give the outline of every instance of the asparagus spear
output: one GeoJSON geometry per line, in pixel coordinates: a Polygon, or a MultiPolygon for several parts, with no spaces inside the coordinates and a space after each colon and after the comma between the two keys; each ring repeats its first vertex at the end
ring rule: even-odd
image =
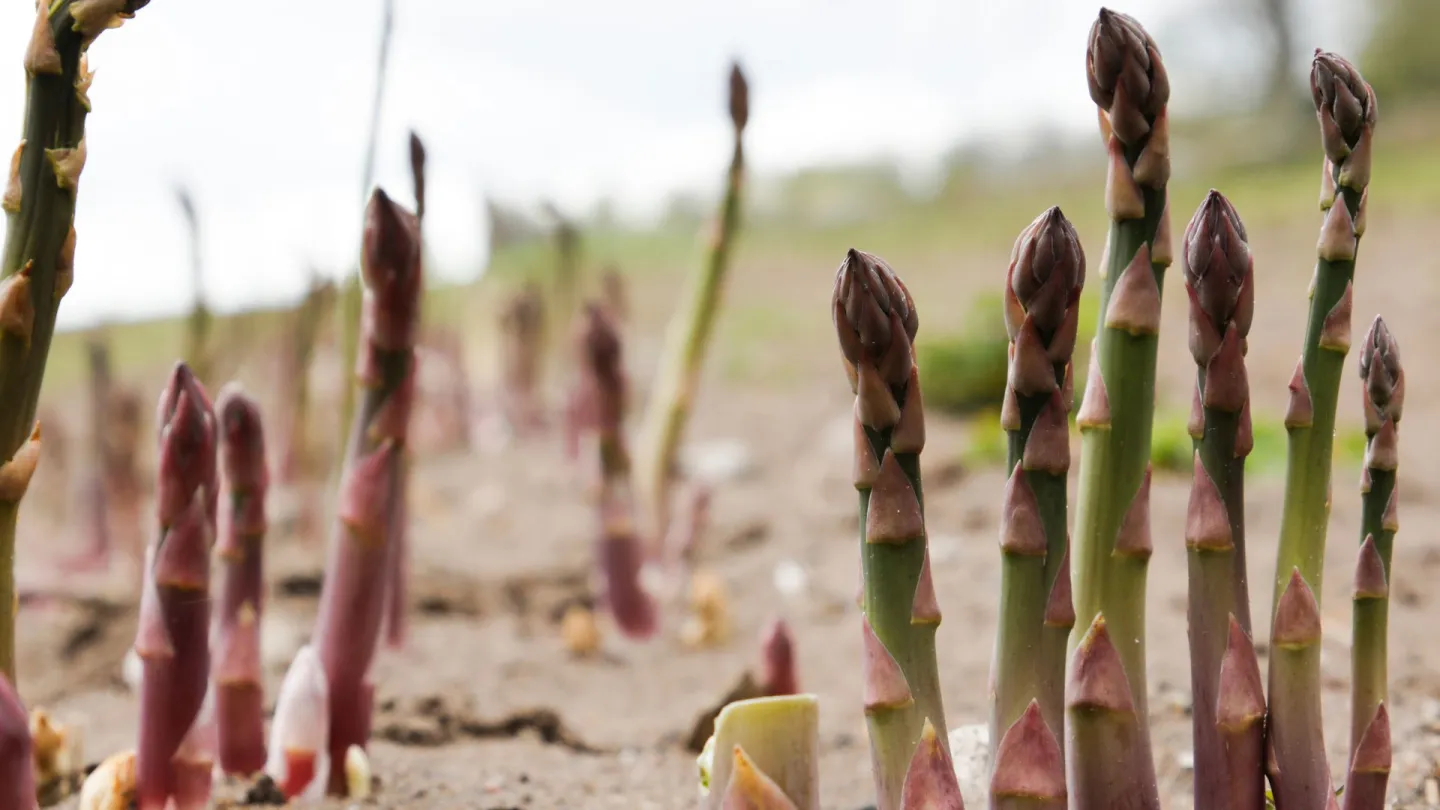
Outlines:
{"type": "Polygon", "coordinates": [[[211,365],[209,361],[210,345],[209,337],[212,321],[211,313],[206,303],[204,291],[203,266],[198,212],[192,196],[186,187],[181,186],[176,189],[176,196],[189,232],[191,252],[192,306],[188,320],[187,345],[185,355],[196,377],[202,381],[210,379],[211,365]]]}
{"type": "Polygon", "coordinates": [[[0,673],[0,807],[27,810],[36,806],[36,792],[32,759],[32,743],[29,727],[29,718],[14,689],[6,677],[0,673]]]}
{"type": "Polygon", "coordinates": [[[323,309],[334,288],[332,283],[321,279],[313,268],[308,289],[291,317],[292,352],[289,359],[285,383],[289,393],[287,434],[284,453],[278,472],[282,481],[289,483],[307,479],[315,473],[315,451],[311,444],[309,427],[310,373],[316,341],[323,316],[323,309]]]}
{"type": "Polygon", "coordinates": [[[1367,447],[1362,478],[1362,538],[1353,587],[1352,708],[1350,734],[1350,768],[1345,799],[1345,808],[1379,808],[1383,804],[1390,765],[1390,745],[1387,703],[1389,587],[1394,535],[1398,528],[1396,473],[1398,465],[1398,426],[1403,408],[1405,381],[1398,344],[1383,320],[1377,316],[1364,338],[1359,357],[1367,438],[1367,447]]]}
{"type": "Polygon", "coordinates": [[[1149,523],[1149,451],[1153,419],[1155,370],[1163,275],[1171,260],[1166,187],[1169,175],[1168,78],[1156,44],[1135,19],[1103,8],[1090,33],[1087,68],[1091,97],[1098,106],[1109,157],[1105,207],[1111,218],[1100,302],[1102,321],[1092,352],[1084,400],[1077,419],[1083,439],[1072,560],[1074,608],[1078,620],[1071,635],[1072,669],[1067,695],[1071,721],[1095,708],[1134,717],[1134,728],[1105,745],[1076,745],[1092,731],[1085,724],[1067,723],[1071,801],[1081,810],[1104,806],[1089,786],[1126,783],[1135,793],[1136,806],[1154,806],[1158,799],[1149,749],[1145,668],[1145,585],[1151,546],[1149,523]],[[1102,659],[1116,666],[1086,668],[1102,659]],[[1071,691],[1082,687],[1094,694],[1071,691]]]}
{"type": "Polygon", "coordinates": [[[0,210],[6,214],[6,235],[0,259],[0,404],[0,561],[0,634],[0,673],[15,682],[13,603],[17,600],[14,579],[15,530],[18,511],[39,455],[39,435],[35,415],[59,304],[73,280],[75,233],[73,226],[77,188],[86,157],[84,125],[90,106],[88,94],[92,79],[84,54],[91,43],[117,20],[130,17],[149,0],[55,0],[37,5],[34,29],[24,58],[27,86],[23,138],[14,153],[0,195],[0,210]]]}
{"type": "Polygon", "coordinates": [[[159,529],[148,549],[135,650],[143,664],[137,756],[138,810],[162,810],[175,798],[178,787],[176,757],[199,715],[209,684],[210,564],[211,542],[215,532],[217,485],[215,416],[203,388],[184,363],[178,363],[160,400],[157,420],[160,435],[155,497],[159,529]]]}
{"type": "Polygon", "coordinates": [[[1005,287],[1006,321],[1011,343],[1009,373],[1002,423],[1009,436],[1008,465],[1012,472],[1005,493],[1000,547],[1002,552],[1000,617],[991,672],[991,739],[999,740],[1036,700],[1049,730],[1063,728],[1065,644],[1074,621],[1068,566],[1067,476],[1070,460],[1068,412],[1073,398],[1067,385],[1078,323],[1079,302],[1085,276],[1085,257],[1075,231],[1058,207],[1052,207],[1033,221],[1015,242],[1005,287]]]}
{"type": "Polygon", "coordinates": [[[723,200],[711,233],[704,264],[698,268],[690,282],[688,298],[675,313],[667,329],[660,370],[646,408],[640,442],[642,458],[638,477],[651,512],[653,537],[663,538],[668,527],[673,469],[683,434],[698,391],[702,366],[719,309],[739,224],[744,175],[743,134],[749,116],[749,91],[747,81],[738,64],[733,64],[729,76],[729,107],[734,143],[723,200]]]}
{"type": "Polygon", "coordinates": [[[264,599],[263,546],[267,524],[265,501],[268,481],[263,430],[258,405],[233,382],[223,389],[217,402],[222,480],[227,496],[220,504],[217,557],[222,566],[215,635],[213,671],[221,768],[228,774],[246,776],[260,771],[265,762],[264,703],[260,654],[260,624],[264,599]]]}
{"type": "Polygon", "coordinates": [[[893,270],[881,258],[852,249],[836,273],[831,310],[851,387],[856,394],[854,482],[859,494],[863,580],[863,635],[865,670],[865,706],[880,810],[899,809],[904,778],[927,721],[935,727],[942,746],[947,745],[934,644],[935,633],[941,618],[929,569],[919,461],[925,438],[923,401],[912,349],[919,320],[910,294],[893,270]]]}
{"type": "MultiPolygon", "coordinates": [[[[1223,659],[1232,650],[1230,624],[1234,620],[1243,634],[1251,631],[1244,537],[1244,464],[1253,444],[1245,354],[1254,308],[1253,262],[1244,226],[1229,200],[1213,189],[1196,211],[1185,232],[1183,245],[1185,289],[1190,303],[1190,348],[1198,368],[1190,432],[1195,444],[1193,477],[1185,530],[1189,562],[1189,633],[1193,703],[1194,791],[1196,807],[1223,807],[1243,782],[1250,808],[1263,799],[1263,772],[1258,759],[1243,766],[1242,772],[1231,772],[1226,737],[1217,719],[1221,702],[1236,697],[1219,695],[1223,659]]],[[[1243,655],[1244,645],[1232,654],[1243,655]]]]}
{"type": "Polygon", "coordinates": [[[1326,212],[1317,247],[1318,256],[1302,357],[1291,383],[1291,401],[1285,422],[1289,433],[1289,456],[1279,544],[1271,647],[1278,652],[1270,668],[1270,730],[1277,771],[1270,776],[1279,810],[1322,810],[1329,795],[1329,777],[1324,757],[1318,628],[1310,639],[1307,606],[1320,597],[1328,522],[1333,438],[1337,395],[1344,359],[1350,345],[1352,288],[1358,239],[1363,235],[1373,136],[1378,112],[1374,95],[1355,67],[1337,55],[1317,51],[1311,67],[1311,87],[1324,149],[1321,208],[1326,212]]]}
{"type": "Polygon", "coordinates": [[[767,626],[761,636],[761,653],[762,651],[760,686],[764,694],[771,696],[790,695],[797,694],[799,690],[795,659],[794,640],[788,624],[782,619],[776,619],[767,626]]]}
{"type": "Polygon", "coordinates": [[[635,527],[630,458],[624,432],[624,416],[629,397],[628,381],[624,370],[621,340],[605,310],[597,304],[589,303],[586,307],[579,335],[582,381],[595,410],[600,472],[599,512],[601,528],[597,558],[604,585],[604,599],[622,631],[633,638],[647,638],[655,632],[657,624],[656,605],[640,578],[645,553],[635,527]]]}
{"type": "Polygon", "coordinates": [[[343,762],[350,745],[365,746],[369,736],[373,689],[367,678],[381,631],[387,577],[396,560],[389,510],[405,448],[414,387],[415,344],[421,288],[420,245],[417,220],[377,188],[367,207],[361,269],[366,287],[362,322],[361,361],[356,370],[362,398],[352,429],[341,488],[338,518],[328,553],[325,578],[313,641],[324,667],[329,689],[329,790],[336,794],[344,789],[343,762]]]}
{"type": "Polygon", "coordinates": [[[518,433],[527,432],[539,423],[541,407],[538,390],[543,374],[544,347],[546,324],[545,301],[540,286],[531,280],[513,296],[501,314],[501,365],[504,384],[503,397],[504,414],[512,430],[518,433]]]}

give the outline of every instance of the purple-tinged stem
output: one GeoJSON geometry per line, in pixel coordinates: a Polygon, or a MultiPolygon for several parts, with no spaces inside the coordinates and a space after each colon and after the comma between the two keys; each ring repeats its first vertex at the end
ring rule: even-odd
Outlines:
{"type": "Polygon", "coordinates": [[[1033,699],[1027,708],[1005,733],[996,749],[990,787],[991,807],[995,810],[1064,810],[1067,802],[1067,791],[1064,756],[1057,735],[1046,722],[1038,701],[1033,699]]]}
{"type": "Polygon", "coordinates": [[[1292,568],[1291,578],[1276,607],[1271,649],[1267,770],[1277,810],[1323,810],[1332,795],[1329,768],[1323,753],[1323,720],[1318,692],[1320,685],[1317,677],[1322,636],[1319,608],[1313,592],[1298,568],[1292,568]]]}
{"type": "Polygon", "coordinates": [[[329,688],[330,793],[344,792],[344,756],[351,744],[364,748],[369,739],[373,689],[367,681],[382,627],[388,578],[396,561],[390,512],[405,450],[415,383],[415,346],[422,286],[419,230],[417,220],[377,188],[367,207],[361,269],[366,287],[362,322],[361,347],[356,372],[362,397],[352,429],[341,487],[338,515],[327,559],[326,574],[313,641],[325,670],[329,688]]]}
{"type": "Polygon", "coordinates": [[[1229,617],[1227,646],[1219,670],[1217,691],[1218,695],[1214,716],[1223,751],[1225,772],[1228,776],[1221,794],[1214,807],[1227,807],[1233,810],[1265,810],[1265,793],[1263,765],[1265,753],[1265,699],[1258,661],[1251,638],[1233,615],[1229,617]]]}
{"type": "Polygon", "coordinates": [[[1392,760],[1391,733],[1388,710],[1382,702],[1377,707],[1352,756],[1343,797],[1343,810],[1383,810],[1386,806],[1386,796],[1392,760]]]}
{"type": "Polygon", "coordinates": [[[760,683],[762,692],[768,696],[799,694],[793,635],[787,623],[782,619],[775,619],[763,632],[761,638],[761,648],[762,654],[760,683]]]}
{"type": "Polygon", "coordinates": [[[36,795],[32,759],[32,745],[28,716],[15,691],[6,677],[0,673],[0,808],[20,810],[30,810],[36,806],[36,795]]]}
{"type": "Polygon", "coordinates": [[[228,774],[246,776],[262,770],[266,757],[264,733],[264,701],[260,654],[260,630],[265,590],[263,555],[267,526],[266,499],[269,477],[266,461],[264,433],[258,405],[233,382],[220,392],[217,408],[220,427],[222,482],[226,492],[220,508],[217,557],[222,566],[216,623],[213,670],[220,767],[228,774]]]}
{"type": "Polygon", "coordinates": [[[1090,756],[1071,756],[1068,762],[1068,781],[1071,807],[1075,810],[1156,810],[1160,807],[1155,771],[1147,734],[1122,659],[1111,639],[1104,615],[1096,616],[1072,657],[1067,690],[1068,725],[1072,752],[1089,752],[1090,756]]]}
{"type": "Polygon", "coordinates": [[[177,793],[175,755],[198,717],[209,683],[210,661],[210,558],[218,491],[216,465],[216,422],[208,397],[185,363],[178,363],[157,408],[160,442],[155,498],[159,528],[147,552],[135,650],[143,664],[137,756],[137,810],[164,810],[177,793]]]}

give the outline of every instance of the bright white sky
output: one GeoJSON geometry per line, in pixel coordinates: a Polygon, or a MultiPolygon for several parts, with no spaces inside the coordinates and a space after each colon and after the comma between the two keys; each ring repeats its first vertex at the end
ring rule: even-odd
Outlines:
{"type": "MultiPolygon", "coordinates": [[[[575,213],[608,196],[632,213],[653,210],[669,191],[716,185],[728,155],[723,78],[730,57],[740,57],[753,83],[748,153],[756,172],[778,172],[812,163],[887,155],[913,163],[932,160],[965,136],[1001,134],[1041,122],[1079,131],[1095,122],[1083,75],[1084,38],[1098,6],[1075,0],[912,0],[878,3],[861,0],[615,0],[599,4],[580,0],[398,0],[377,179],[403,198],[410,195],[404,136],[413,125],[430,147],[428,239],[434,269],[472,276],[485,260],[480,194],[527,201],[548,196],[575,213]]],[[[191,185],[202,216],[207,293],[221,309],[294,298],[311,263],[333,274],[355,260],[361,201],[360,174],[373,86],[381,0],[253,0],[244,4],[155,0],[124,28],[105,33],[92,49],[94,111],[88,126],[89,161],[81,184],[76,281],[59,316],[65,326],[184,310],[189,299],[188,248],[172,189],[181,180],[191,185]]],[[[32,24],[32,0],[0,0],[0,54],[12,54],[0,91],[0,134],[19,132],[24,90],[19,61],[32,24]]],[[[1165,48],[1199,0],[1129,0],[1124,8],[1150,26],[1165,48]]],[[[1172,70],[1177,98],[1206,82],[1172,70]]]]}

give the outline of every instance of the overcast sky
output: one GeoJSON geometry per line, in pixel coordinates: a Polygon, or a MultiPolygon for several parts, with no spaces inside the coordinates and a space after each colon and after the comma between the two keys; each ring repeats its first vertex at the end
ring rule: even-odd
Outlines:
{"type": "MultiPolygon", "coordinates": [[[[615,0],[597,4],[582,0],[398,0],[377,180],[408,200],[405,133],[414,126],[429,145],[431,167],[427,235],[436,270],[473,275],[484,261],[480,194],[527,201],[548,196],[575,213],[606,197],[632,212],[653,209],[670,190],[714,187],[729,155],[723,97],[726,64],[738,56],[752,79],[752,114],[746,149],[756,172],[777,172],[807,164],[885,155],[917,164],[932,160],[963,137],[1004,135],[1041,122],[1075,131],[1095,125],[1083,73],[1084,42],[1097,5],[1075,0],[727,0],[615,0]]],[[[382,0],[253,0],[247,4],[154,0],[131,23],[104,34],[92,49],[94,111],[88,125],[89,159],[79,193],[77,279],[61,310],[62,326],[183,310],[189,301],[188,248],[172,192],[177,181],[191,185],[202,217],[207,292],[222,309],[298,296],[311,263],[331,273],[354,261],[363,193],[360,187],[382,0]]],[[[32,0],[0,0],[0,49],[13,69],[0,84],[0,133],[19,133],[24,91],[19,61],[31,26],[32,0]]],[[[1210,0],[1130,0],[1124,6],[1165,42],[1210,0]]],[[[1177,96],[1213,90],[1213,83],[1172,70],[1177,96]]],[[[1306,23],[1326,35],[1323,17],[1306,23]]]]}

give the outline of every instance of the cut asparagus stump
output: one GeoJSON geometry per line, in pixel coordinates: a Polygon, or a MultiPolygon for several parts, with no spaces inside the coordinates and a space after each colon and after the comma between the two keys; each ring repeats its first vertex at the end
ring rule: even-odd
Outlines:
{"type": "Polygon", "coordinates": [[[689,282],[688,297],[674,315],[667,330],[659,373],[646,408],[639,445],[641,453],[638,480],[650,512],[650,529],[656,539],[665,537],[669,522],[671,486],[678,452],[698,391],[703,362],[717,318],[739,226],[744,174],[743,135],[749,116],[749,88],[745,77],[737,63],[729,73],[729,108],[734,144],[724,195],[706,247],[705,260],[689,282]]]}
{"type": "Polygon", "coordinates": [[[597,432],[600,480],[598,507],[601,524],[597,557],[605,603],[624,634],[637,639],[649,638],[656,631],[658,622],[656,604],[641,578],[645,554],[635,523],[630,457],[624,431],[624,417],[629,398],[628,380],[625,374],[621,339],[604,308],[592,302],[586,306],[578,335],[581,385],[594,410],[594,425],[597,432]]]}
{"type": "Polygon", "coordinates": [[[1383,320],[1377,316],[1360,347],[1359,364],[1367,445],[1361,481],[1362,501],[1361,545],[1353,583],[1352,644],[1352,703],[1349,756],[1350,764],[1344,797],[1345,810],[1367,810],[1383,808],[1390,767],[1390,728],[1387,705],[1388,655],[1388,614],[1393,542],[1398,527],[1396,473],[1398,466],[1398,426],[1403,410],[1405,382],[1398,344],[1383,320]]]}
{"type": "Polygon", "coordinates": [[[325,670],[329,692],[329,790],[337,795],[344,791],[344,758],[350,745],[367,745],[374,690],[367,677],[378,645],[390,568],[396,563],[389,511],[405,448],[415,383],[415,346],[421,288],[420,251],[417,220],[377,188],[367,208],[361,267],[365,286],[360,361],[356,370],[361,397],[350,439],[339,499],[338,518],[330,545],[313,642],[325,670]]]}
{"type": "Polygon", "coordinates": [[[776,794],[760,788],[765,784],[773,785],[780,796],[797,810],[817,810],[820,806],[818,773],[819,755],[818,722],[819,705],[815,695],[787,695],[736,701],[724,707],[715,719],[715,730],[698,759],[701,783],[701,810],[729,810],[731,792],[757,795],[776,794]],[[745,752],[743,760],[735,754],[738,749],[745,752]],[[755,773],[763,776],[764,782],[755,779],[755,773]]]}
{"type": "Polygon", "coordinates": [[[1271,710],[1267,724],[1277,769],[1270,777],[1279,810],[1323,810],[1330,796],[1320,704],[1321,695],[1318,627],[1310,639],[1307,607],[1320,599],[1329,510],[1336,401],[1345,356],[1350,346],[1353,279],[1358,242],[1363,233],[1377,108],[1373,92],[1353,66],[1338,55],[1317,51],[1311,66],[1311,88],[1324,150],[1321,207],[1325,214],[1317,246],[1318,255],[1302,357],[1290,385],[1291,399],[1285,422],[1289,435],[1288,465],[1279,542],[1271,646],[1276,655],[1269,669],[1271,710]]]}
{"type": "Polygon", "coordinates": [[[216,458],[216,421],[207,395],[184,363],[177,364],[159,404],[160,443],[155,498],[159,531],[146,553],[146,563],[135,649],[144,667],[139,690],[140,715],[137,754],[137,810],[164,810],[170,801],[188,806],[182,747],[200,715],[209,684],[210,664],[210,559],[218,493],[216,458]]]}
{"type": "MultiPolygon", "coordinates": [[[[1185,290],[1189,301],[1189,346],[1197,366],[1196,388],[1189,428],[1195,447],[1192,485],[1185,526],[1185,539],[1189,557],[1188,622],[1193,702],[1194,792],[1196,807],[1223,807],[1233,797],[1243,793],[1246,808],[1258,808],[1263,798],[1263,771],[1260,760],[1239,764],[1227,756],[1230,741],[1218,717],[1222,702],[1238,700],[1240,695],[1220,695],[1224,657],[1254,654],[1249,644],[1232,645],[1232,621],[1248,637],[1250,622],[1244,534],[1244,465],[1253,444],[1245,354],[1254,308],[1253,261],[1244,226],[1229,200],[1213,189],[1196,211],[1185,233],[1183,245],[1185,290]],[[1241,772],[1231,772],[1232,764],[1243,767],[1241,772]]],[[[1249,664],[1236,659],[1232,666],[1249,668],[1249,664]]]]}
{"type": "Polygon", "coordinates": [[[260,626],[265,592],[263,545],[267,527],[266,498],[269,476],[265,453],[265,443],[258,405],[233,382],[222,390],[217,403],[222,481],[225,494],[219,511],[217,557],[222,566],[215,631],[213,672],[218,732],[219,762],[225,773],[244,777],[260,771],[265,764],[264,699],[260,653],[260,626]]]}
{"type": "Polygon", "coordinates": [[[900,809],[905,776],[927,723],[933,726],[942,747],[947,744],[934,641],[941,617],[929,568],[919,461],[925,438],[924,411],[912,347],[919,320],[910,294],[894,271],[881,258],[852,249],[836,273],[832,301],[832,316],[855,401],[855,443],[854,482],[859,495],[863,581],[863,617],[864,705],[868,723],[879,810],[900,809]]]}
{"type": "Polygon", "coordinates": [[[1105,204],[1111,220],[1100,300],[1100,324],[1091,357],[1083,403],[1077,418],[1082,444],[1071,566],[1076,623],[1069,639],[1073,664],[1066,696],[1071,722],[1078,706],[1130,714],[1139,719],[1134,728],[1104,746],[1076,746],[1093,729],[1067,721],[1071,801],[1078,810],[1106,807],[1088,786],[1114,779],[1136,791],[1132,806],[1153,806],[1159,801],[1149,747],[1145,661],[1145,578],[1152,549],[1149,522],[1149,451],[1153,421],[1155,372],[1163,277],[1172,257],[1166,190],[1169,175],[1168,78],[1157,46],[1136,20],[1103,8],[1090,32],[1087,68],[1091,97],[1098,106],[1109,158],[1105,204]],[[1073,668],[1088,657],[1113,663],[1101,684],[1073,668]],[[1077,694],[1070,690],[1083,686],[1101,688],[1100,694],[1077,694]]]}
{"type": "Polygon", "coordinates": [[[35,24],[23,62],[27,87],[22,139],[14,151],[0,193],[0,210],[6,214],[5,246],[0,254],[0,404],[0,549],[0,674],[15,682],[14,606],[17,596],[14,579],[16,522],[20,505],[39,456],[39,436],[36,412],[59,304],[73,280],[76,235],[73,226],[78,183],[86,160],[85,123],[90,107],[88,94],[93,77],[87,66],[86,49],[102,32],[147,4],[149,0],[55,0],[37,5],[35,24]]]}
{"type": "Polygon", "coordinates": [[[1048,731],[1057,732],[1064,727],[1064,668],[1067,638],[1074,621],[1068,565],[1067,475],[1070,463],[1069,428],[1071,361],[1076,339],[1080,298],[1085,276],[1085,256],[1072,225],[1058,208],[1050,208],[1027,227],[1015,243],[1005,285],[1005,314],[1011,354],[1002,423],[1010,438],[1007,463],[1011,473],[1002,510],[1000,604],[995,653],[991,671],[992,696],[989,739],[1000,740],[1033,702],[1038,704],[1048,731]]]}

